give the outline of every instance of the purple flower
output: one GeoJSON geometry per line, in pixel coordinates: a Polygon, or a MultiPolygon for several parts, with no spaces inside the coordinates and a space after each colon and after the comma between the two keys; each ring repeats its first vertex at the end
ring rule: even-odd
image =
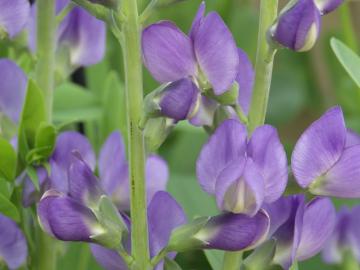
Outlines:
{"type": "Polygon", "coordinates": [[[297,0],[289,3],[280,14],[278,19],[270,30],[272,39],[277,43],[294,51],[306,51],[311,49],[314,45],[319,36],[321,20],[321,13],[313,0],[297,0]]]}
{"type": "Polygon", "coordinates": [[[202,149],[197,161],[196,170],[201,187],[208,193],[216,196],[217,204],[220,209],[237,213],[242,213],[250,215],[254,215],[260,208],[263,202],[272,202],[278,199],[284,191],[287,183],[288,174],[286,154],[278,136],[276,129],[268,125],[261,126],[255,130],[250,139],[247,139],[247,135],[246,127],[236,120],[226,120],[221,124],[202,149]]]}
{"type": "MultiPolygon", "coordinates": [[[[58,27],[57,32],[57,53],[59,57],[59,62],[65,63],[69,62],[72,67],[93,65],[101,61],[104,56],[105,50],[105,45],[106,33],[105,24],[101,21],[92,16],[86,11],[76,6],[63,20],[58,27]],[[69,59],[64,59],[65,56],[69,59]]],[[[30,21],[28,26],[29,30],[29,46],[33,52],[36,50],[36,4],[32,6],[30,21]]],[[[56,13],[58,14],[69,2],[69,0],[56,0],[56,13]]]]}
{"type": "Polygon", "coordinates": [[[25,238],[23,234],[14,221],[5,216],[0,213],[0,260],[3,260],[9,269],[16,269],[23,265],[26,261],[28,251],[26,242],[25,238]]]}
{"type": "Polygon", "coordinates": [[[360,262],[360,207],[358,206],[350,210],[344,206],[337,214],[336,223],[335,229],[330,238],[327,242],[322,252],[322,256],[324,261],[331,264],[338,264],[342,262],[344,258],[346,252],[351,252],[354,257],[360,262]]]}
{"type": "Polygon", "coordinates": [[[269,205],[265,205],[265,210],[269,213],[271,222],[270,229],[270,235],[276,239],[276,250],[274,262],[281,265],[285,269],[289,269],[293,262],[305,260],[317,254],[322,248],[331,235],[335,225],[335,209],[331,202],[328,198],[315,198],[306,204],[304,195],[294,195],[289,197],[283,197],[274,203],[269,205]]]}
{"type": "Polygon", "coordinates": [[[25,26],[27,22],[29,16],[30,10],[30,6],[29,1],[25,0],[0,0],[0,39],[7,36],[11,38],[15,37],[25,26]]]}
{"type": "Polygon", "coordinates": [[[348,132],[346,128],[342,111],[340,107],[334,107],[330,109],[321,117],[307,128],[296,144],[292,156],[292,170],[296,180],[301,187],[308,188],[313,194],[349,198],[355,198],[360,197],[360,145],[353,139],[354,134],[348,132]]]}
{"type": "MultiPolygon", "coordinates": [[[[8,59],[0,59],[0,114],[3,114],[16,124],[19,122],[22,109],[25,97],[27,85],[27,77],[23,71],[12,61],[8,59]]],[[[0,7],[2,2],[0,0],[0,7]]]]}
{"type": "MultiPolygon", "coordinates": [[[[156,80],[161,83],[170,83],[166,88],[163,98],[159,104],[160,109],[165,116],[178,120],[190,119],[198,113],[199,107],[204,106],[200,98],[199,92],[213,91],[215,95],[219,96],[230,90],[236,80],[240,85],[240,91],[245,92],[239,97],[242,99],[241,104],[246,103],[252,90],[253,73],[251,64],[245,54],[237,48],[235,41],[230,31],[217,13],[212,12],[204,17],[205,3],[202,3],[193,22],[189,35],[185,34],[171,22],[163,21],[153,24],[143,30],[142,41],[143,58],[145,65],[156,80]],[[173,103],[180,104],[173,108],[173,103]]],[[[198,123],[206,121],[201,118],[193,122],[198,123]]],[[[203,116],[204,109],[200,111],[198,117],[203,116]]]]}

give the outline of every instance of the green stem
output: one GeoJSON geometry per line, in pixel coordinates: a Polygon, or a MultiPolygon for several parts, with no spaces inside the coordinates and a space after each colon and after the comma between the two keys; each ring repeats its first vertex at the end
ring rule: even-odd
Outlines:
{"type": "Polygon", "coordinates": [[[275,49],[271,47],[267,41],[267,32],[268,30],[274,22],[277,16],[278,4],[278,0],[261,0],[260,11],[260,16],[257,52],[255,70],[255,82],[249,116],[249,132],[252,133],[257,126],[264,124],[266,114],[269,95],[272,76],[273,62],[275,53],[275,49]]]}
{"type": "Polygon", "coordinates": [[[150,269],[148,239],[147,216],[145,177],[145,156],[144,139],[142,131],[139,127],[143,109],[143,82],[140,37],[141,31],[139,21],[137,0],[123,0],[123,11],[128,20],[123,25],[124,42],[123,45],[124,53],[125,79],[126,85],[125,89],[127,110],[129,158],[130,162],[129,166],[130,172],[129,176],[131,196],[131,201],[130,206],[132,222],[132,255],[135,261],[131,269],[142,270],[150,269]]]}
{"type": "Polygon", "coordinates": [[[55,0],[38,0],[37,3],[37,58],[38,60],[36,68],[36,80],[38,85],[43,92],[44,96],[48,121],[51,122],[52,117],[53,95],[54,81],[55,59],[56,18],[55,13],[55,0]]]}
{"type": "Polygon", "coordinates": [[[235,252],[226,252],[224,256],[222,269],[225,270],[239,270],[242,262],[243,257],[243,253],[242,251],[239,251],[235,252]]]}
{"type": "Polygon", "coordinates": [[[37,270],[52,270],[57,268],[56,265],[56,255],[57,251],[56,247],[56,243],[53,238],[52,238],[45,233],[39,228],[39,232],[38,245],[36,253],[38,255],[37,262],[37,270]]]}
{"type": "Polygon", "coordinates": [[[350,10],[349,3],[344,3],[339,9],[343,34],[344,36],[344,42],[352,49],[356,52],[358,52],[358,47],[357,38],[353,23],[352,24],[352,19],[350,10]]]}

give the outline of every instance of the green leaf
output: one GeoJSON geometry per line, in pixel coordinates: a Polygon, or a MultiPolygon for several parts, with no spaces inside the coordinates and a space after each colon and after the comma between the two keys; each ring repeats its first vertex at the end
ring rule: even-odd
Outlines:
{"type": "Polygon", "coordinates": [[[27,166],[26,169],[26,171],[30,179],[34,185],[37,191],[41,190],[40,189],[38,175],[36,169],[32,166],[27,166]]]}
{"type": "Polygon", "coordinates": [[[12,219],[17,222],[20,220],[20,216],[18,211],[16,207],[13,203],[9,201],[9,199],[4,196],[4,195],[0,193],[0,213],[12,219]]]}
{"type": "Polygon", "coordinates": [[[0,194],[1,194],[7,198],[8,200],[10,197],[12,192],[10,188],[9,184],[5,179],[1,178],[0,179],[0,194]]]}
{"type": "Polygon", "coordinates": [[[9,142],[4,139],[0,137],[0,178],[3,178],[9,181],[10,181],[14,180],[15,176],[16,164],[16,153],[12,146],[9,142]]]}
{"type": "Polygon", "coordinates": [[[359,88],[360,86],[360,57],[353,51],[341,41],[335,38],[331,38],[331,46],[336,56],[347,72],[357,85],[359,88]]]}
{"type": "Polygon", "coordinates": [[[102,112],[100,101],[96,97],[96,96],[89,91],[82,87],[73,83],[67,82],[57,88],[54,93],[54,120],[58,122],[78,121],[89,120],[93,120],[100,119],[102,112]]]}
{"type": "Polygon", "coordinates": [[[170,258],[165,257],[164,270],[182,270],[180,266],[173,260],[169,259],[170,258]]]}

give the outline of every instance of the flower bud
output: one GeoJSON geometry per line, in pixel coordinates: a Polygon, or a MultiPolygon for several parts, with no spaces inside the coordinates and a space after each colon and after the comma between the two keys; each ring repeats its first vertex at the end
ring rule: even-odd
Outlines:
{"type": "Polygon", "coordinates": [[[310,50],[314,45],[319,36],[321,20],[321,15],[319,10],[313,0],[300,0],[296,1],[292,1],[283,9],[274,25],[270,29],[270,38],[277,44],[295,51],[301,52],[310,50]]]}

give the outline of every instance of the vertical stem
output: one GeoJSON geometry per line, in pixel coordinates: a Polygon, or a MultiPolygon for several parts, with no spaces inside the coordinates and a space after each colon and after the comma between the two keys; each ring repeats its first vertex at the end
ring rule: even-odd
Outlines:
{"type": "Polygon", "coordinates": [[[258,38],[258,44],[255,69],[255,82],[249,116],[249,132],[251,133],[258,126],[263,124],[265,120],[272,76],[273,63],[275,51],[269,44],[267,41],[267,32],[268,30],[275,20],[277,16],[278,0],[261,0],[260,11],[259,31],[258,38]]]}
{"type": "Polygon", "coordinates": [[[55,13],[55,0],[37,0],[37,54],[38,62],[36,68],[36,80],[38,85],[43,92],[46,104],[47,113],[49,123],[52,118],[53,95],[54,81],[55,57],[56,18],[55,13]]]}
{"type": "MultiPolygon", "coordinates": [[[[55,0],[37,0],[37,56],[38,60],[36,68],[36,80],[38,85],[43,92],[44,96],[48,123],[52,121],[53,92],[54,84],[55,54],[56,21],[55,10],[55,0]]],[[[47,235],[39,228],[38,244],[38,248],[37,252],[38,256],[36,269],[41,270],[51,270],[56,269],[56,254],[55,241],[47,235]]]]}
{"type": "Polygon", "coordinates": [[[124,42],[124,54],[125,76],[126,88],[125,90],[126,96],[128,131],[128,147],[130,164],[130,172],[129,176],[131,195],[131,203],[130,203],[132,223],[132,255],[135,261],[132,269],[141,270],[145,270],[149,269],[149,254],[148,239],[147,216],[146,194],[145,183],[145,154],[143,133],[139,126],[143,108],[143,92],[142,69],[140,35],[141,31],[139,21],[137,2],[136,0],[123,0],[123,11],[128,20],[123,24],[124,42]]]}
{"type": "Polygon", "coordinates": [[[349,4],[351,3],[344,3],[339,9],[343,34],[344,36],[344,40],[347,45],[357,53],[359,48],[358,48],[356,32],[353,25],[349,4]]]}
{"type": "MultiPolygon", "coordinates": [[[[255,70],[255,83],[251,105],[249,113],[248,123],[249,135],[253,132],[255,128],[264,123],[266,114],[270,88],[271,84],[274,55],[276,51],[271,47],[267,41],[267,32],[277,17],[278,7],[278,0],[261,0],[260,9],[259,27],[257,52],[255,70]]],[[[242,260],[242,252],[225,252],[224,259],[223,270],[238,270],[242,260]]]]}

